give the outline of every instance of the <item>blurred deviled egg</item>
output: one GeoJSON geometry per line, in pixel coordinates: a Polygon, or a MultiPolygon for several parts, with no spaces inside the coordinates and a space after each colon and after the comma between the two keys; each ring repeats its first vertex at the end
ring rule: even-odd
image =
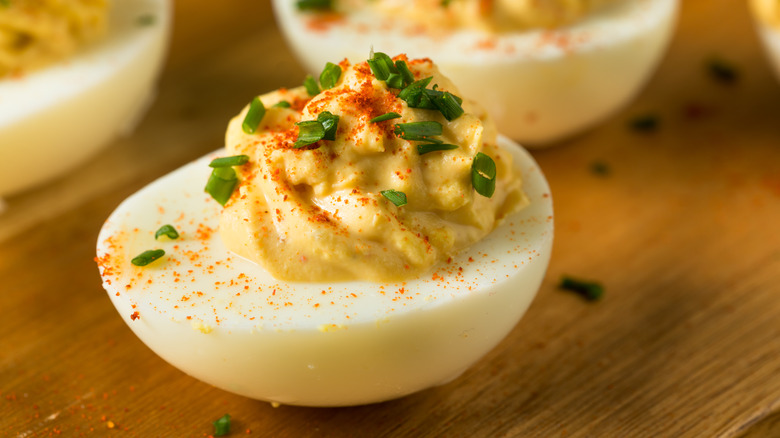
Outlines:
{"type": "Polygon", "coordinates": [[[42,183],[71,169],[93,154],[98,148],[132,127],[150,101],[153,83],[162,63],[170,27],[169,1],[165,0],[7,0],[0,2],[0,196],[11,194],[42,183]]]}
{"type": "Polygon", "coordinates": [[[307,69],[313,71],[338,54],[356,60],[370,48],[388,52],[403,52],[413,57],[431,57],[464,93],[479,101],[495,119],[500,132],[528,146],[542,146],[575,134],[601,121],[630,101],[647,81],[663,54],[672,34],[678,8],[678,0],[447,0],[273,0],[276,15],[288,41],[307,69]]]}
{"type": "Polygon", "coordinates": [[[776,0],[751,0],[750,5],[758,30],[758,32],[764,44],[765,50],[777,75],[780,79],[780,2],[776,0]]]}
{"type": "Polygon", "coordinates": [[[368,62],[328,64],[317,80],[309,77],[302,88],[282,89],[253,99],[228,125],[225,148],[159,179],[124,201],[107,220],[99,235],[96,258],[106,292],[129,327],[158,355],[192,376],[229,391],[274,403],[315,406],[338,406],[380,402],[451,381],[489,351],[513,328],[530,304],[544,276],[550,255],[553,233],[552,200],[543,174],[530,155],[508,138],[498,135],[483,109],[464,98],[430,60],[412,60],[375,53],[368,62]]]}

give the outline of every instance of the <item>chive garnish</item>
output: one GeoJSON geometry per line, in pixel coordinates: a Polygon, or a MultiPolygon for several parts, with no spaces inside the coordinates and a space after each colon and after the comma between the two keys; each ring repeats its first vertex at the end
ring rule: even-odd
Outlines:
{"type": "Polygon", "coordinates": [[[399,74],[391,58],[387,54],[380,52],[375,52],[371,58],[371,59],[366,60],[372,72],[376,78],[382,81],[386,81],[391,73],[399,74]]]}
{"type": "Polygon", "coordinates": [[[407,204],[407,198],[405,193],[391,189],[390,189],[379,192],[391,202],[398,207],[400,207],[407,204]]]}
{"type": "Polygon", "coordinates": [[[707,69],[712,77],[720,82],[730,84],[736,82],[739,78],[739,72],[733,64],[721,58],[713,57],[707,61],[707,69]]]}
{"type": "Polygon", "coordinates": [[[611,172],[610,166],[606,163],[602,161],[596,161],[591,163],[589,167],[591,172],[595,175],[603,177],[608,176],[611,172]]]}
{"type": "Polygon", "coordinates": [[[278,102],[271,107],[275,107],[286,108],[291,108],[291,105],[289,101],[284,100],[278,102]]]}
{"type": "Polygon", "coordinates": [[[395,65],[399,73],[404,80],[404,85],[407,86],[414,82],[414,76],[408,67],[405,61],[401,60],[397,60],[395,65]]]}
{"type": "Polygon", "coordinates": [[[390,112],[386,113],[371,119],[369,123],[376,123],[402,117],[400,114],[393,112],[390,112]]]}
{"type": "Polygon", "coordinates": [[[630,121],[629,125],[632,130],[640,132],[650,132],[655,131],[658,127],[660,123],[658,117],[652,114],[649,114],[636,117],[630,121]]]}
{"type": "Polygon", "coordinates": [[[311,75],[307,75],[304,80],[303,84],[307,92],[311,96],[315,96],[319,94],[320,90],[319,86],[316,81],[311,75]]]}
{"type": "Polygon", "coordinates": [[[400,73],[390,73],[386,81],[388,87],[393,88],[399,89],[404,88],[404,80],[400,73]]]}
{"type": "MultiPolygon", "coordinates": [[[[394,128],[394,133],[398,136],[406,140],[419,141],[431,141],[430,137],[442,134],[442,126],[439,122],[433,121],[423,121],[419,122],[413,122],[396,124],[394,128]]],[[[434,141],[438,143],[440,141],[434,141]]]]}
{"type": "Polygon", "coordinates": [[[0,7],[10,7],[10,0],[0,0],[0,7]]]}
{"type": "Polygon", "coordinates": [[[453,144],[435,143],[424,143],[422,144],[418,144],[417,147],[418,154],[421,155],[437,151],[457,149],[459,147],[453,144]]]}
{"type": "Polygon", "coordinates": [[[131,263],[136,266],[145,266],[160,258],[165,255],[165,251],[161,249],[154,250],[147,250],[132,259],[131,263]]]}
{"type": "MultiPolygon", "coordinates": [[[[136,24],[139,26],[146,27],[144,26],[149,26],[155,23],[156,19],[154,15],[150,14],[147,14],[139,16],[136,19],[136,24]]],[[[2,0],[0,0],[0,4],[4,4],[2,0]]],[[[5,5],[10,5],[10,0],[9,0],[7,4],[5,5]]]]}
{"type": "Polygon", "coordinates": [[[298,136],[297,137],[293,148],[300,148],[314,143],[324,138],[325,134],[325,129],[320,121],[313,120],[311,121],[304,121],[296,123],[299,128],[298,136]]]}
{"type": "Polygon", "coordinates": [[[471,178],[473,187],[480,195],[491,198],[495,190],[496,180],[496,167],[495,163],[491,157],[481,152],[478,152],[473,159],[471,171],[471,178]]]}
{"type": "Polygon", "coordinates": [[[231,418],[229,414],[225,414],[225,415],[212,423],[214,427],[214,436],[224,436],[230,433],[231,422],[231,418]]]}
{"type": "Polygon", "coordinates": [[[408,106],[414,108],[419,108],[434,109],[436,108],[430,100],[424,90],[425,90],[428,84],[432,81],[433,77],[429,77],[414,82],[405,88],[398,94],[398,98],[406,101],[408,106]]]}
{"type": "Polygon", "coordinates": [[[324,133],[323,140],[335,140],[335,137],[337,130],[339,120],[339,116],[333,114],[327,111],[324,111],[318,115],[317,121],[321,123],[324,129],[324,133]]]}
{"type": "MultiPolygon", "coordinates": [[[[458,97],[446,91],[440,94],[432,96],[428,94],[434,104],[448,121],[456,119],[464,113],[464,111],[460,103],[456,98],[458,97]]],[[[434,92],[438,90],[430,90],[434,92]]]]}
{"type": "Polygon", "coordinates": [[[222,157],[214,159],[210,162],[209,166],[213,168],[224,167],[229,167],[242,165],[246,164],[249,160],[249,156],[245,155],[236,155],[234,156],[222,157]]]}
{"type": "Polygon", "coordinates": [[[238,179],[235,170],[231,167],[216,167],[213,170],[205,187],[205,191],[211,195],[220,205],[224,206],[230,198],[234,190],[238,183],[238,179]]]}
{"type": "Polygon", "coordinates": [[[329,89],[334,87],[338,81],[341,75],[342,71],[341,67],[335,64],[328,62],[320,75],[319,79],[322,89],[329,89]]]}
{"type": "Polygon", "coordinates": [[[155,233],[155,240],[158,240],[161,236],[165,236],[173,240],[178,239],[179,235],[176,229],[170,224],[166,224],[159,228],[155,233]]]}
{"type": "Polygon", "coordinates": [[[563,289],[578,293],[586,299],[590,301],[594,301],[598,300],[603,296],[604,290],[603,286],[596,282],[580,280],[567,276],[563,276],[559,287],[563,289]]]}
{"type": "Polygon", "coordinates": [[[253,134],[257,129],[265,114],[266,109],[259,97],[255,97],[252,101],[245,117],[242,123],[242,130],[248,134],[253,134]]]}
{"type": "Polygon", "coordinates": [[[332,10],[332,0],[298,0],[296,3],[297,8],[300,10],[332,10]]]}

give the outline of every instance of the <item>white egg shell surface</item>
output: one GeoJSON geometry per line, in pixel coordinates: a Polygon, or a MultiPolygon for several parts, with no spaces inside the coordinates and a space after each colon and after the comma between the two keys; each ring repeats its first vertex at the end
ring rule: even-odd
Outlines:
{"type": "Polygon", "coordinates": [[[676,22],[679,0],[623,0],[570,26],[554,30],[537,30],[492,35],[470,30],[458,30],[449,35],[433,37],[422,33],[410,33],[384,18],[367,13],[347,15],[344,20],[313,24],[312,15],[296,11],[295,1],[273,0],[276,15],[288,41],[307,70],[318,75],[326,63],[347,56],[352,62],[366,60],[371,48],[392,55],[404,52],[412,58],[427,57],[434,58],[442,73],[456,83],[464,96],[471,96],[488,110],[502,133],[530,147],[543,146],[580,132],[603,120],[631,100],[648,80],[664,53],[676,22]]]}
{"type": "Polygon", "coordinates": [[[209,161],[224,151],[199,159],[156,181],[124,201],[109,218],[100,232],[97,250],[103,284],[122,318],[141,340],[166,361],[190,375],[225,390],[258,399],[285,404],[316,406],[338,406],[371,403],[399,397],[453,380],[496,345],[511,330],[529,306],[543,278],[550,257],[553,234],[552,200],[543,174],[528,152],[504,137],[498,143],[512,151],[516,165],[522,172],[530,206],[510,217],[483,240],[421,278],[398,283],[343,282],[337,283],[288,283],[276,280],[259,266],[227,251],[217,232],[221,207],[202,191],[210,172],[209,161]],[[166,250],[166,255],[143,268],[131,265],[130,258],[151,248],[166,250]],[[172,224],[181,233],[180,239],[155,241],[154,233],[163,224],[172,224]]]}
{"type": "Polygon", "coordinates": [[[169,37],[171,16],[169,0],[121,0],[110,2],[107,33],[102,40],[81,50],[71,58],[16,78],[0,79],[0,195],[7,195],[36,185],[67,172],[92,155],[101,147],[122,133],[131,130],[151,100],[153,81],[160,69],[169,37]]]}

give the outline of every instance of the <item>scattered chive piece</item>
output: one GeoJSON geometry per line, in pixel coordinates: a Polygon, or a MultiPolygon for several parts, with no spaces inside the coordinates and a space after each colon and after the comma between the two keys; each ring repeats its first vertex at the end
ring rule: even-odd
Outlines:
{"type": "Polygon", "coordinates": [[[629,125],[632,130],[639,132],[652,132],[658,129],[660,122],[657,116],[651,114],[640,116],[635,118],[630,121],[629,125]]]}
{"type": "Polygon", "coordinates": [[[166,236],[170,239],[175,240],[180,236],[177,231],[171,224],[166,224],[159,228],[155,233],[155,240],[158,240],[162,236],[166,236]]]}
{"type": "Polygon", "coordinates": [[[393,112],[389,112],[384,114],[383,114],[374,118],[370,120],[370,123],[376,123],[402,117],[400,114],[393,112]]]}
{"type": "Polygon", "coordinates": [[[319,86],[316,81],[311,75],[307,75],[304,80],[303,84],[307,92],[311,96],[315,96],[319,94],[320,90],[319,86]]]}
{"type": "Polygon", "coordinates": [[[399,74],[403,77],[404,81],[404,86],[408,86],[410,84],[414,82],[414,76],[408,67],[405,61],[401,60],[397,60],[395,64],[399,74]]]}
{"type": "Polygon", "coordinates": [[[246,164],[249,160],[249,156],[245,155],[236,155],[234,156],[222,157],[214,159],[210,162],[209,166],[213,168],[224,167],[229,167],[242,165],[246,164]]]}
{"type": "Polygon", "coordinates": [[[707,61],[707,69],[712,77],[720,82],[730,84],[736,82],[739,78],[739,72],[733,64],[721,58],[713,57],[707,61]]]}
{"type": "Polygon", "coordinates": [[[437,136],[442,134],[442,126],[439,122],[433,121],[423,121],[419,122],[402,123],[394,125],[394,133],[398,136],[406,140],[421,141],[432,140],[427,137],[437,136]]]}
{"type": "Polygon", "coordinates": [[[10,0],[0,0],[0,7],[10,7],[10,0]]]}
{"type": "Polygon", "coordinates": [[[242,123],[242,130],[249,135],[254,133],[265,115],[266,109],[259,97],[255,97],[252,101],[245,117],[242,123]]]}
{"type": "Polygon", "coordinates": [[[586,299],[590,301],[594,301],[598,300],[603,296],[604,290],[602,285],[596,282],[586,281],[576,279],[563,275],[559,288],[575,292],[581,295],[586,299]]]}
{"type": "Polygon", "coordinates": [[[399,73],[391,58],[387,54],[380,52],[375,52],[371,58],[367,60],[367,62],[373,73],[376,78],[382,81],[387,81],[391,73],[397,74],[399,73]]]}
{"type": "Polygon", "coordinates": [[[464,112],[462,107],[456,96],[448,92],[443,92],[439,95],[433,96],[429,96],[434,104],[448,121],[451,121],[461,116],[464,112]]]}
{"type": "Polygon", "coordinates": [[[607,163],[601,161],[597,161],[590,164],[590,169],[592,173],[598,176],[607,176],[611,173],[611,169],[607,163]]]}
{"type": "MultiPolygon", "coordinates": [[[[148,14],[138,16],[136,20],[136,24],[143,27],[145,26],[149,26],[155,23],[156,19],[155,15],[148,14]]],[[[6,2],[0,0],[0,4],[5,4],[3,5],[10,6],[10,0],[6,2]]]]}
{"type": "Polygon", "coordinates": [[[435,109],[435,108],[425,92],[427,85],[432,81],[433,77],[429,77],[414,82],[402,90],[398,95],[399,98],[407,102],[408,106],[415,108],[422,108],[435,109]]]}
{"type": "Polygon", "coordinates": [[[295,124],[300,128],[293,148],[300,148],[314,143],[324,138],[325,134],[325,129],[322,123],[313,119],[312,121],[302,121],[295,124]]]}
{"type": "Polygon", "coordinates": [[[391,202],[398,207],[400,207],[407,204],[407,198],[405,193],[391,189],[379,192],[391,202]]]}
{"type": "Polygon", "coordinates": [[[323,89],[329,89],[334,87],[338,81],[341,75],[342,71],[341,67],[335,64],[328,62],[320,75],[319,80],[321,85],[323,89]]]}
{"type": "Polygon", "coordinates": [[[157,249],[155,250],[147,250],[142,253],[131,260],[131,263],[136,266],[145,266],[160,258],[165,255],[165,251],[161,249],[157,249]]]}
{"type": "Polygon", "coordinates": [[[417,147],[418,154],[421,155],[437,151],[457,149],[459,147],[453,144],[433,143],[426,143],[422,144],[418,144],[417,147]]]}
{"type": "Polygon", "coordinates": [[[339,120],[339,116],[333,114],[327,111],[324,111],[318,115],[317,121],[323,126],[324,132],[323,139],[328,140],[335,140],[335,133],[336,135],[339,120]]]}
{"type": "Polygon", "coordinates": [[[291,106],[290,102],[286,101],[282,100],[284,101],[280,101],[273,105],[272,107],[291,108],[291,106]]]}
{"type": "Polygon", "coordinates": [[[493,194],[495,190],[496,180],[496,165],[492,158],[484,153],[478,152],[475,156],[472,163],[471,174],[472,184],[475,190],[481,195],[490,198],[493,194]]]}
{"type": "Polygon", "coordinates": [[[230,433],[231,422],[231,418],[229,414],[225,414],[224,416],[213,422],[214,430],[214,436],[224,436],[230,433]]]}
{"type": "Polygon", "coordinates": [[[297,8],[300,10],[330,10],[333,8],[332,4],[332,0],[298,0],[296,3],[297,8]]]}
{"type": "Polygon", "coordinates": [[[224,206],[229,199],[238,183],[238,179],[235,170],[231,167],[216,167],[213,170],[205,187],[205,191],[211,195],[220,205],[224,206]]]}
{"type": "Polygon", "coordinates": [[[390,73],[386,81],[388,87],[392,88],[401,89],[405,87],[404,78],[398,73],[390,73]]]}

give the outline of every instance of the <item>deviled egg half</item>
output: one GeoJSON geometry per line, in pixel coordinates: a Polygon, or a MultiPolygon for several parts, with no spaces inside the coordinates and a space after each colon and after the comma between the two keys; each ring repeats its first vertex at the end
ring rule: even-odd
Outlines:
{"type": "Polygon", "coordinates": [[[767,55],[777,76],[780,78],[780,2],[773,0],[751,0],[750,5],[760,38],[763,42],[767,55]]]}
{"type": "Polygon", "coordinates": [[[500,0],[489,2],[474,0],[415,0],[410,2],[393,0],[332,0],[328,2],[300,0],[273,0],[276,16],[290,45],[308,70],[314,71],[338,53],[351,59],[359,59],[369,48],[389,52],[404,52],[413,57],[431,57],[465,94],[474,98],[492,114],[500,132],[530,147],[542,146],[575,134],[601,121],[630,101],[647,81],[662,57],[676,22],[678,0],[553,0],[542,2],[530,0],[500,0]]]}
{"type": "Polygon", "coordinates": [[[106,291],[120,314],[134,333],[162,358],[192,376],[223,389],[274,403],[314,406],[342,406],[386,401],[453,380],[501,341],[526,311],[543,279],[550,256],[553,233],[552,201],[546,179],[530,155],[508,138],[499,135],[480,106],[466,99],[429,59],[413,60],[376,53],[367,62],[328,64],[318,79],[308,77],[303,88],[283,89],[256,98],[229,123],[225,147],[159,179],[124,201],[109,217],[99,235],[96,258],[106,291]]]}
{"type": "Polygon", "coordinates": [[[58,176],[72,169],[114,138],[132,128],[150,101],[153,82],[162,64],[170,28],[170,6],[168,0],[124,0],[111,2],[78,0],[49,1],[9,0],[7,5],[0,4],[0,196],[17,192],[58,176]]]}

